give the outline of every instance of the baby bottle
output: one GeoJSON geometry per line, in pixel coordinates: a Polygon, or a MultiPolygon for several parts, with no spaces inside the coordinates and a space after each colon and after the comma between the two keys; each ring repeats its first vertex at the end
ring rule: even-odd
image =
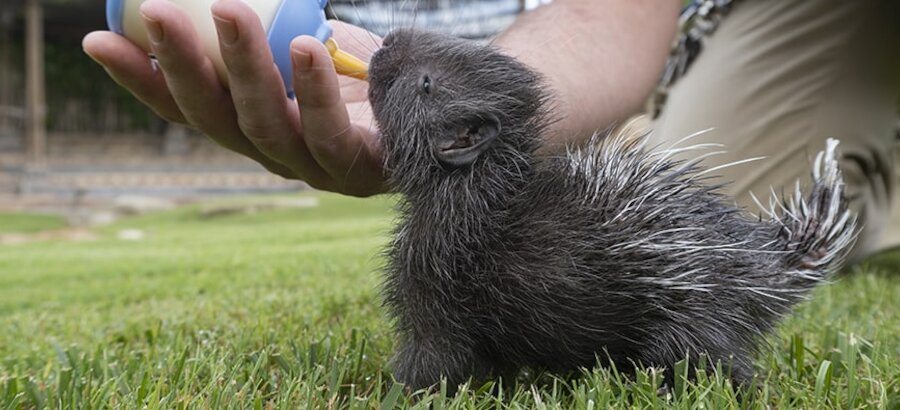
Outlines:
{"type": "MultiPolygon", "coordinates": [[[[266,31],[271,51],[287,90],[292,90],[292,71],[290,55],[290,43],[295,37],[309,34],[328,46],[338,73],[365,80],[367,76],[367,65],[358,59],[340,50],[332,38],[332,30],[326,20],[324,8],[329,0],[243,0],[246,4],[256,12],[266,31]]],[[[219,48],[218,40],[210,8],[215,0],[169,0],[183,9],[189,15],[198,34],[202,47],[215,66],[220,78],[227,82],[225,67],[219,48]]],[[[106,6],[107,20],[110,30],[124,36],[146,51],[150,52],[150,46],[146,30],[139,13],[139,7],[146,0],[107,0],[106,6]]]]}

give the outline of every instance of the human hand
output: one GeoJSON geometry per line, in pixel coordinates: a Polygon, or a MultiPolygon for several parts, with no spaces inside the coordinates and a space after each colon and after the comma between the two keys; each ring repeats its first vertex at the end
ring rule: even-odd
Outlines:
{"type": "MultiPolygon", "coordinates": [[[[219,0],[212,7],[230,88],[223,86],[210,59],[205,55],[190,19],[179,7],[165,0],[147,0],[140,8],[142,18],[151,36],[151,48],[158,61],[158,69],[151,64],[146,53],[124,37],[107,31],[89,33],[83,40],[84,51],[105,68],[112,78],[166,120],[195,128],[226,148],[253,159],[270,171],[286,178],[303,180],[314,188],[356,196],[369,196],[385,191],[381,151],[377,141],[374,121],[367,98],[368,83],[347,77],[337,77],[329,52],[317,39],[305,36],[295,39],[291,45],[296,103],[287,97],[283,82],[273,61],[264,30],[256,14],[240,0],[219,0]]],[[[367,62],[382,40],[364,29],[333,21],[334,37],[345,50],[367,62]]]]}

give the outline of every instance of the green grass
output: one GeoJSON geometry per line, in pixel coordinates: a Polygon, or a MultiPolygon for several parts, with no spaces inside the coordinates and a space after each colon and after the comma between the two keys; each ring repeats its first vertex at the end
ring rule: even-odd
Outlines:
{"type": "Polygon", "coordinates": [[[702,374],[696,382],[678,383],[669,395],[659,396],[660,373],[649,368],[631,380],[611,370],[595,369],[565,380],[547,375],[532,378],[536,383],[464,389],[453,398],[439,392],[411,397],[393,385],[386,363],[393,349],[393,337],[378,301],[380,250],[386,243],[392,222],[389,199],[358,200],[325,195],[317,208],[273,210],[254,214],[203,218],[198,206],[126,220],[98,231],[99,240],[82,242],[53,241],[0,247],[0,408],[319,408],[416,406],[420,408],[604,408],[608,407],[753,408],[900,408],[900,275],[897,257],[884,257],[823,288],[781,327],[759,359],[760,389],[737,397],[720,373],[702,374]],[[144,241],[121,241],[116,234],[123,229],[142,229],[146,234],[144,241]]]}
{"type": "Polygon", "coordinates": [[[63,217],[53,215],[33,214],[7,213],[0,212],[0,234],[17,233],[30,233],[54,229],[61,229],[68,225],[66,221],[63,217]]]}

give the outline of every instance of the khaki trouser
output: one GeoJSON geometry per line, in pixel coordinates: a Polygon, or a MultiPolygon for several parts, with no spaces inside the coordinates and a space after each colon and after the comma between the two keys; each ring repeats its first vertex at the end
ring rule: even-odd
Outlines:
{"type": "Polygon", "coordinates": [[[898,191],[892,152],[898,116],[897,102],[900,91],[900,0],[742,0],[709,39],[690,71],[672,88],[667,105],[655,125],[651,142],[665,145],[707,128],[711,131],[692,139],[691,143],[720,142],[727,152],[704,161],[706,167],[765,155],[766,159],[719,170],[722,180],[731,182],[724,190],[749,210],[759,209],[749,196],[751,191],[766,204],[772,188],[779,194],[793,192],[794,181],[808,182],[813,156],[824,148],[827,137],[841,140],[842,164],[852,208],[859,212],[863,228],[852,258],[858,259],[887,246],[900,245],[900,224],[889,224],[893,196],[898,191]]]}

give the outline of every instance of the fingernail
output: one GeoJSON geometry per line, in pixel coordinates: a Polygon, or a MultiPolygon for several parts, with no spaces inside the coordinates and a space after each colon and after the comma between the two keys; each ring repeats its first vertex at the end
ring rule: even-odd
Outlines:
{"type": "Polygon", "coordinates": [[[292,56],[293,63],[296,69],[304,71],[308,70],[311,65],[312,56],[308,53],[297,49],[293,49],[292,56]]]}
{"type": "Polygon", "coordinates": [[[239,38],[239,33],[234,21],[220,18],[214,16],[214,20],[219,38],[221,42],[227,45],[234,44],[239,38]]]}
{"type": "Polygon", "coordinates": [[[164,32],[162,27],[160,23],[142,14],[142,17],[144,21],[150,41],[156,44],[161,44],[164,40],[164,32]]]}

